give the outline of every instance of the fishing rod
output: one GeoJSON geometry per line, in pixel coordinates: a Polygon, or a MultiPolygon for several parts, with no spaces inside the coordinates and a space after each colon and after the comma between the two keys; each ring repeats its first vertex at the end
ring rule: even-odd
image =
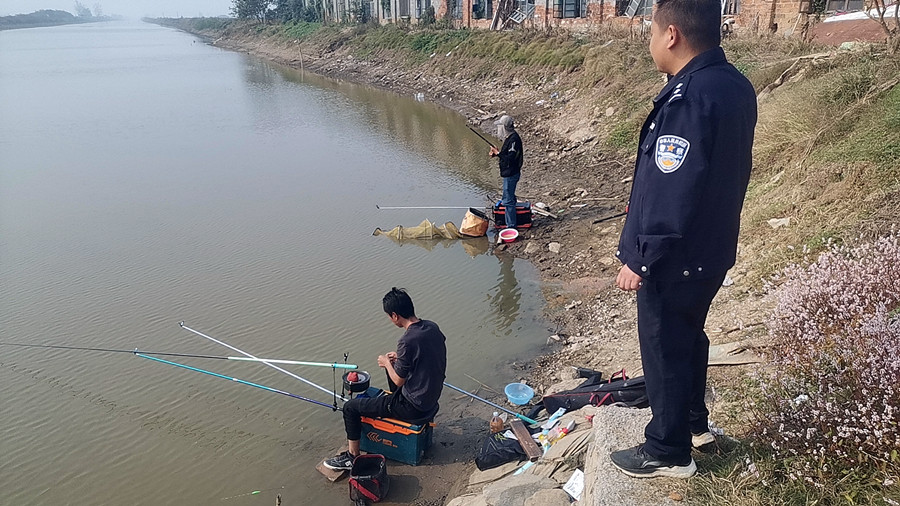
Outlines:
{"type": "Polygon", "coordinates": [[[624,211],[619,213],[602,218],[592,221],[592,224],[595,224],[614,219],[623,216],[627,215],[627,211],[624,211]]]}
{"type": "Polygon", "coordinates": [[[380,206],[376,204],[376,208],[380,210],[415,209],[468,209],[472,207],[478,207],[476,206],[380,206]]]}
{"type": "Polygon", "coordinates": [[[537,421],[515,412],[501,406],[469,392],[446,382],[442,383],[448,387],[484,403],[503,411],[516,417],[532,425],[535,425],[539,423],[537,421]]]}
{"type": "Polygon", "coordinates": [[[205,374],[228,380],[280,394],[326,407],[334,411],[338,410],[343,411],[340,407],[315,400],[263,385],[228,376],[202,369],[171,361],[155,357],[141,353],[136,350],[132,353],[139,357],[205,374]]]}
{"type": "Polygon", "coordinates": [[[345,402],[349,400],[342,395],[338,396],[335,391],[329,390],[321,386],[282,368],[265,359],[261,359],[253,355],[198,331],[188,327],[183,321],[178,323],[184,329],[228,348],[254,360],[262,363],[316,388],[332,395],[336,398],[339,398],[345,402]]]}
{"type": "Polygon", "coordinates": [[[257,359],[245,357],[208,355],[181,353],[144,351],[136,349],[132,350],[67,346],[59,345],[45,345],[18,343],[0,343],[0,346],[16,346],[21,347],[44,348],[68,350],[91,351],[118,353],[127,353],[131,354],[138,352],[147,355],[180,357],[227,360],[238,361],[253,361],[277,363],[281,364],[315,366],[336,368],[341,369],[357,369],[358,365],[352,364],[330,363],[277,359],[257,359]]]}
{"type": "Polygon", "coordinates": [[[486,138],[479,132],[473,128],[469,125],[467,125],[467,127],[485,142],[489,145],[495,149],[497,149],[497,147],[490,141],[486,138]]]}

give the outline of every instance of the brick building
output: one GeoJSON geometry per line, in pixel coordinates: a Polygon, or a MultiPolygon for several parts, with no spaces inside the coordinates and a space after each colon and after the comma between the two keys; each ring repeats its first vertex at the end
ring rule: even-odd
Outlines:
{"type": "MultiPolygon", "coordinates": [[[[383,23],[417,23],[428,4],[433,7],[437,19],[442,19],[449,11],[456,26],[475,29],[507,29],[519,26],[538,29],[558,27],[589,30],[593,26],[606,22],[623,23],[638,23],[650,17],[653,0],[362,0],[370,2],[371,16],[383,23]]],[[[785,35],[798,34],[809,18],[811,0],[722,0],[723,18],[733,19],[734,29],[756,32],[770,32],[785,35]]],[[[828,12],[862,10],[864,0],[826,0],[828,12]]],[[[334,0],[336,8],[349,9],[351,0],[334,0]]]]}

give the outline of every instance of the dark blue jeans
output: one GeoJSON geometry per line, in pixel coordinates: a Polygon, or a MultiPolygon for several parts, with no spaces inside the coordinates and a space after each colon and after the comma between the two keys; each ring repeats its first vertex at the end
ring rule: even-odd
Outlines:
{"type": "Polygon", "coordinates": [[[505,222],[507,227],[514,228],[516,225],[516,205],[517,199],[515,194],[517,184],[520,178],[520,174],[516,174],[508,177],[503,177],[502,192],[502,203],[505,207],[505,222]]]}
{"type": "Polygon", "coordinates": [[[641,355],[652,417],[645,430],[645,451],[651,456],[675,463],[690,460],[691,434],[708,431],[708,412],[704,400],[706,387],[709,341],[704,331],[704,326],[711,303],[724,278],[723,274],[711,278],[684,282],[656,282],[644,279],[642,288],[637,292],[638,326],[641,355]]]}

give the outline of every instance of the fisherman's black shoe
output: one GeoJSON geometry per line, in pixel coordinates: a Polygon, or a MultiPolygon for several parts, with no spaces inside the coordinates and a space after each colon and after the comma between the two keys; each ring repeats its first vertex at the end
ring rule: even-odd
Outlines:
{"type": "Polygon", "coordinates": [[[697,470],[695,462],[690,457],[683,463],[675,463],[659,460],[644,453],[643,444],[624,450],[615,451],[609,454],[614,465],[625,474],[633,477],[644,478],[666,476],[664,477],[687,478],[693,476],[697,470]]]}
{"type": "Polygon", "coordinates": [[[351,470],[355,457],[347,451],[345,451],[331,458],[324,460],[323,465],[327,468],[334,470],[351,470]]]}

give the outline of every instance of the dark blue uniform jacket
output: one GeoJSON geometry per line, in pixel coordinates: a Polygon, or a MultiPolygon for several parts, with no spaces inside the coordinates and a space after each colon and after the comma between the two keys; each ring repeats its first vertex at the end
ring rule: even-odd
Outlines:
{"type": "Polygon", "coordinates": [[[757,115],[757,104],[754,89],[747,79],[726,60],[723,50],[718,47],[699,54],[671,79],[654,100],[654,107],[642,128],[626,222],[620,240],[617,257],[635,273],[648,280],[687,280],[721,275],[735,263],[741,209],[749,180],[752,165],[751,150],[757,115]]]}

